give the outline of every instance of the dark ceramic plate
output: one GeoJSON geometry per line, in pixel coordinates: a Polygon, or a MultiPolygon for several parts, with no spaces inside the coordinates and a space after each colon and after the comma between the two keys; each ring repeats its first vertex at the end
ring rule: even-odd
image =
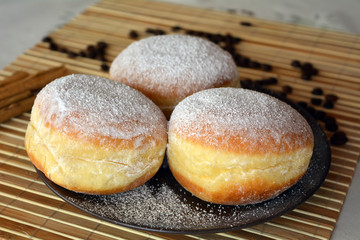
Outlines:
{"type": "Polygon", "coordinates": [[[173,177],[167,165],[166,158],[160,170],[152,179],[142,186],[127,192],[111,195],[88,195],[67,190],[55,184],[44,176],[43,172],[37,171],[41,178],[50,189],[60,197],[70,204],[100,219],[120,225],[143,230],[171,233],[196,233],[228,231],[247,227],[264,222],[281,215],[295,208],[309,198],[321,186],[327,175],[330,165],[331,158],[330,147],[325,134],[315,120],[304,110],[299,108],[294,104],[285,99],[281,99],[293,106],[304,116],[312,128],[315,140],[314,151],[309,167],[305,175],[292,187],[275,198],[257,204],[233,206],[219,205],[205,202],[193,196],[179,185],[173,177]]]}

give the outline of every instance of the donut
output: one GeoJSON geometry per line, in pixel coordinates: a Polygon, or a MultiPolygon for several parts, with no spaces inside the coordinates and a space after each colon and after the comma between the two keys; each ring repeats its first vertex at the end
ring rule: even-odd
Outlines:
{"type": "Polygon", "coordinates": [[[199,37],[175,34],[148,37],[134,42],[122,51],[114,60],[111,65],[109,72],[112,80],[124,83],[142,92],[161,108],[168,119],[176,105],[183,99],[192,94],[201,90],[218,87],[238,87],[239,85],[237,68],[231,55],[214,43],[199,37]]]}
{"type": "Polygon", "coordinates": [[[216,88],[198,92],[186,98],[175,107],[168,124],[168,141],[167,156],[170,169],[176,180],[187,190],[197,197],[208,202],[227,205],[241,205],[261,202],[275,197],[293,185],[305,174],[312,156],[314,141],[314,137],[310,126],[300,113],[287,104],[269,95],[250,90],[238,88],[216,88]]]}
{"type": "Polygon", "coordinates": [[[88,75],[75,74],[62,77],[51,82],[40,91],[35,99],[25,137],[25,147],[30,159],[37,169],[44,173],[47,178],[60,186],[73,191],[91,194],[112,194],[132,189],[148,181],[158,170],[162,164],[167,142],[167,121],[163,113],[154,103],[141,93],[124,84],[118,83],[105,78],[88,75]]]}

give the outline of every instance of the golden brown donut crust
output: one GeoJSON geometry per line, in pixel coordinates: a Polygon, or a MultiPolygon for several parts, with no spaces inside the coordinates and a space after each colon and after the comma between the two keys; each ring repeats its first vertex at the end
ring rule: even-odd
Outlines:
{"type": "Polygon", "coordinates": [[[311,128],[303,117],[288,105],[270,96],[244,89],[224,88],[218,88],[196,93],[182,101],[175,109],[169,122],[168,145],[167,153],[170,168],[174,176],[182,186],[203,200],[215,203],[232,205],[256,203],[276,196],[291,186],[305,174],[312,155],[314,140],[311,128]]]}
{"type": "Polygon", "coordinates": [[[163,110],[166,116],[169,117],[174,107],[184,98],[196,92],[206,89],[220,87],[239,87],[238,73],[236,65],[230,54],[215,44],[202,38],[191,36],[172,34],[173,35],[154,36],[139,40],[131,44],[118,55],[112,63],[110,70],[110,77],[112,80],[124,83],[142,92],[163,110]]]}
{"type": "Polygon", "coordinates": [[[163,160],[167,141],[166,124],[166,119],[161,110],[141,93],[125,85],[94,76],[80,75],[71,75],[55,81],[47,86],[38,94],[33,107],[25,138],[25,147],[33,164],[51,180],[61,186],[74,191],[93,194],[109,194],[129,190],[142,184],[151,178],[157,172],[163,160]],[[133,107],[128,101],[135,101],[137,105],[144,107],[144,109],[133,107]],[[106,120],[101,118],[101,116],[113,118],[106,120]],[[152,117],[146,118],[151,113],[152,117]]]}

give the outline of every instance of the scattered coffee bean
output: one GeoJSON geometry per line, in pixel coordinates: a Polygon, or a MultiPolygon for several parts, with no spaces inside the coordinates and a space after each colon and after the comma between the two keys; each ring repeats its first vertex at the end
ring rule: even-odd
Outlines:
{"type": "Polygon", "coordinates": [[[318,98],[311,98],[311,103],[316,106],[317,106],[321,105],[322,101],[322,99],[318,98]]]}
{"type": "Polygon", "coordinates": [[[94,59],[96,58],[97,54],[97,53],[96,49],[94,45],[89,45],[86,50],[87,52],[87,57],[94,59]]]}
{"type": "Polygon", "coordinates": [[[66,48],[62,47],[61,47],[57,50],[62,53],[67,53],[68,51],[66,48]]]}
{"type": "Polygon", "coordinates": [[[255,68],[256,69],[261,67],[259,66],[261,66],[259,62],[255,61],[250,61],[249,66],[251,68],[255,68]]]}
{"type": "Polygon", "coordinates": [[[323,95],[323,90],[320,88],[314,88],[311,93],[315,95],[323,95]]]}
{"type": "Polygon", "coordinates": [[[188,29],[184,32],[188,35],[195,35],[195,31],[190,29],[188,29]]]}
{"type": "Polygon", "coordinates": [[[314,115],[315,119],[318,120],[322,121],[326,116],[326,113],[325,112],[321,110],[317,110],[314,115]]]}
{"type": "Polygon", "coordinates": [[[283,92],[277,92],[278,96],[281,98],[287,98],[287,94],[283,92]]]}
{"type": "Polygon", "coordinates": [[[48,42],[48,43],[52,42],[52,38],[48,36],[47,36],[43,38],[42,41],[43,42],[48,42]]]}
{"type": "Polygon", "coordinates": [[[307,103],[303,101],[300,101],[296,104],[299,104],[297,105],[305,109],[307,108],[307,103]]]}
{"type": "Polygon", "coordinates": [[[334,117],[328,116],[326,116],[321,120],[325,123],[331,122],[336,123],[336,119],[334,117]]]}
{"type": "Polygon", "coordinates": [[[156,30],[152,28],[148,28],[144,31],[147,33],[154,34],[156,33],[156,30]]]}
{"type": "Polygon", "coordinates": [[[109,67],[107,63],[103,62],[100,67],[101,67],[101,70],[104,71],[108,71],[109,69],[109,67]]]}
{"type": "Polygon", "coordinates": [[[335,146],[343,145],[347,143],[345,142],[348,142],[348,139],[346,135],[343,131],[337,131],[331,136],[330,141],[330,143],[335,146]]]}
{"type": "Polygon", "coordinates": [[[86,56],[85,50],[84,52],[83,50],[79,52],[79,56],[83,57],[87,57],[86,56]]]}
{"type": "Polygon", "coordinates": [[[278,82],[277,78],[273,77],[271,77],[267,79],[256,80],[255,83],[262,86],[267,85],[274,85],[278,83],[278,82]]]}
{"type": "Polygon", "coordinates": [[[128,35],[129,37],[129,38],[133,39],[137,39],[139,36],[138,32],[134,30],[131,30],[128,35]]]}
{"type": "Polygon", "coordinates": [[[107,61],[106,57],[104,55],[98,54],[96,57],[96,59],[104,62],[107,61]]]}
{"type": "Polygon", "coordinates": [[[238,60],[237,65],[237,66],[242,67],[249,67],[250,59],[247,57],[242,57],[238,60]]]}
{"type": "Polygon", "coordinates": [[[338,124],[337,126],[336,122],[326,122],[325,125],[326,130],[333,132],[337,131],[338,129],[338,124]]]}
{"type": "Polygon", "coordinates": [[[252,26],[252,23],[246,21],[242,21],[241,20],[240,25],[244,26],[248,26],[248,27],[252,26]]]}
{"type": "Polygon", "coordinates": [[[182,27],[180,26],[173,26],[172,29],[173,32],[177,32],[182,30],[182,27]]]}
{"type": "Polygon", "coordinates": [[[268,72],[272,70],[272,66],[269,64],[261,64],[261,68],[263,71],[267,71],[268,72]]]}
{"type": "Polygon", "coordinates": [[[206,37],[206,33],[202,31],[195,31],[194,34],[195,36],[202,37],[206,37]]]}
{"type": "Polygon", "coordinates": [[[334,132],[335,131],[338,129],[338,126],[336,122],[336,119],[330,116],[325,116],[323,119],[323,120],[325,123],[325,128],[326,130],[334,132]]]}
{"type": "Polygon", "coordinates": [[[304,73],[305,72],[311,73],[313,68],[313,67],[312,63],[306,62],[301,65],[301,69],[304,73]]]}
{"type": "Polygon", "coordinates": [[[56,43],[52,42],[50,42],[50,48],[49,46],[50,50],[52,50],[57,51],[58,49],[58,45],[56,43]]]}
{"type": "Polygon", "coordinates": [[[318,70],[318,69],[313,68],[311,72],[311,73],[313,76],[317,76],[319,71],[318,70]]]}
{"type": "Polygon", "coordinates": [[[287,85],[286,85],[282,87],[282,91],[287,94],[291,94],[293,89],[292,88],[291,86],[287,85]]]}
{"type": "Polygon", "coordinates": [[[324,102],[323,107],[327,109],[331,109],[335,107],[334,106],[333,102],[329,101],[325,101],[325,104],[324,102]]]}
{"type": "Polygon", "coordinates": [[[233,56],[236,54],[236,51],[234,46],[232,45],[227,45],[223,47],[224,50],[228,52],[233,56]]]}
{"type": "Polygon", "coordinates": [[[274,85],[278,83],[278,79],[274,77],[271,77],[267,79],[267,84],[272,85],[274,85]]]}
{"type": "Polygon", "coordinates": [[[69,51],[67,55],[69,58],[76,58],[78,55],[76,52],[70,51],[69,51]]]}
{"type": "Polygon", "coordinates": [[[325,100],[329,102],[335,103],[338,99],[338,97],[336,95],[332,94],[328,94],[326,95],[325,96],[325,100]]]}
{"type": "Polygon", "coordinates": [[[242,80],[240,81],[241,87],[244,88],[248,89],[252,87],[253,83],[251,79],[247,78],[248,79],[242,80]]]}
{"type": "Polygon", "coordinates": [[[302,64],[297,60],[292,60],[291,65],[292,67],[299,68],[301,71],[301,77],[303,80],[307,80],[307,81],[311,80],[312,76],[314,76],[318,75],[318,69],[315,69],[312,64],[313,63],[306,62],[302,64]]]}
{"type": "Polygon", "coordinates": [[[311,74],[306,73],[302,73],[301,78],[302,79],[307,81],[311,80],[311,74]]]}
{"type": "Polygon", "coordinates": [[[301,65],[300,61],[296,60],[294,60],[291,62],[291,66],[297,68],[301,68],[301,65]]]}
{"type": "Polygon", "coordinates": [[[315,108],[311,107],[307,107],[306,109],[309,114],[313,116],[314,116],[316,111],[315,108]]]}
{"type": "Polygon", "coordinates": [[[98,41],[96,45],[97,49],[99,50],[103,50],[107,48],[108,44],[106,42],[102,41],[98,41]]]}

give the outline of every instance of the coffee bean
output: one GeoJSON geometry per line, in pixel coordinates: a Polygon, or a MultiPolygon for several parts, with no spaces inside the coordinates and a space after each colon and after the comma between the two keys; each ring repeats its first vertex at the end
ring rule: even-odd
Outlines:
{"type": "Polygon", "coordinates": [[[101,67],[101,70],[104,71],[108,71],[109,69],[109,65],[108,67],[107,63],[103,62],[100,67],[101,67]]]}
{"type": "Polygon", "coordinates": [[[337,131],[338,129],[338,124],[337,126],[336,122],[329,122],[325,123],[325,126],[326,130],[333,132],[337,131]]]}
{"type": "Polygon", "coordinates": [[[297,68],[301,68],[301,65],[300,61],[296,60],[294,60],[291,62],[291,66],[297,68]]]}
{"type": "Polygon", "coordinates": [[[336,119],[334,117],[328,116],[326,116],[321,120],[325,123],[336,123],[336,119]]]}
{"type": "Polygon", "coordinates": [[[87,57],[86,56],[85,50],[84,52],[83,50],[79,52],[79,56],[83,57],[87,57]]]}
{"type": "Polygon", "coordinates": [[[249,67],[250,59],[247,57],[243,57],[239,60],[238,65],[238,66],[243,67],[249,67]]]}
{"type": "Polygon", "coordinates": [[[240,25],[244,26],[248,26],[248,27],[252,26],[252,23],[246,21],[242,21],[241,20],[240,25]]]}
{"type": "Polygon", "coordinates": [[[251,79],[247,78],[248,79],[242,80],[240,81],[241,87],[244,88],[248,89],[252,87],[253,83],[251,79]]]}
{"type": "Polygon", "coordinates": [[[87,57],[94,59],[97,57],[97,51],[94,45],[88,45],[86,51],[87,49],[87,57]]]}
{"type": "Polygon", "coordinates": [[[318,98],[311,98],[311,103],[316,106],[317,106],[321,105],[322,101],[322,99],[318,98]]]}
{"type": "Polygon", "coordinates": [[[312,107],[307,107],[306,109],[309,114],[313,116],[315,115],[316,110],[312,107]]]}
{"type": "Polygon", "coordinates": [[[67,56],[70,58],[75,58],[79,55],[75,52],[71,51],[69,52],[68,52],[67,56]]]}
{"type": "Polygon", "coordinates": [[[301,69],[302,71],[307,73],[312,74],[313,66],[311,63],[307,62],[305,62],[305,63],[301,65],[301,69]]]}
{"type": "Polygon", "coordinates": [[[287,85],[286,85],[282,87],[282,91],[287,94],[288,94],[292,93],[292,89],[293,90],[291,86],[287,85]]]}
{"type": "Polygon", "coordinates": [[[338,99],[338,97],[336,95],[332,94],[328,94],[326,95],[325,96],[325,100],[329,102],[335,103],[338,99]]]}
{"type": "Polygon", "coordinates": [[[317,110],[314,115],[315,119],[318,120],[322,121],[326,116],[326,113],[325,112],[321,110],[317,110]]]}
{"type": "Polygon", "coordinates": [[[325,128],[326,130],[334,132],[335,131],[338,129],[338,126],[336,122],[336,119],[330,116],[325,116],[323,119],[323,120],[325,123],[325,128]]]}
{"type": "Polygon", "coordinates": [[[49,46],[50,50],[52,50],[57,51],[59,47],[58,46],[56,43],[52,42],[50,42],[50,48],[49,46]]]}
{"type": "Polygon", "coordinates": [[[251,68],[255,68],[256,69],[261,67],[259,66],[261,66],[259,62],[255,61],[250,61],[249,66],[251,68]]]}
{"type": "Polygon", "coordinates": [[[172,29],[173,32],[177,32],[182,30],[182,27],[180,26],[173,26],[172,29]]]}
{"type": "Polygon", "coordinates": [[[106,62],[107,60],[105,56],[103,55],[97,54],[96,59],[101,61],[106,62]]]}
{"type": "Polygon", "coordinates": [[[311,72],[311,73],[313,76],[317,76],[319,71],[318,70],[318,69],[313,68],[311,72]]]}
{"type": "Polygon", "coordinates": [[[333,102],[329,101],[325,101],[324,105],[322,106],[327,109],[331,109],[335,107],[334,106],[333,102]]]}
{"type": "Polygon", "coordinates": [[[68,51],[66,48],[62,47],[57,50],[62,53],[67,53],[68,51]]]}
{"type": "Polygon", "coordinates": [[[306,73],[302,73],[301,78],[302,79],[307,81],[311,80],[311,74],[306,73]]]}
{"type": "Polygon", "coordinates": [[[299,101],[297,104],[301,107],[305,109],[307,108],[307,103],[303,101],[299,101]]]}
{"type": "Polygon", "coordinates": [[[165,35],[166,33],[164,30],[160,29],[156,29],[155,34],[156,35],[165,35]]]}
{"type": "Polygon", "coordinates": [[[152,28],[148,28],[144,31],[147,33],[154,34],[156,33],[156,30],[152,28]]]}
{"type": "Polygon", "coordinates": [[[323,94],[323,90],[320,88],[314,88],[311,93],[315,95],[322,95],[323,94]]]}
{"type": "Polygon", "coordinates": [[[99,50],[105,50],[107,48],[108,44],[106,42],[102,41],[98,41],[96,45],[96,48],[99,50]]]}
{"type": "Polygon", "coordinates": [[[206,35],[206,33],[202,31],[195,31],[194,35],[200,37],[205,37],[206,35]]]}
{"type": "Polygon", "coordinates": [[[261,64],[261,68],[263,71],[267,71],[268,72],[272,70],[272,66],[269,64],[261,64]]]}
{"type": "Polygon", "coordinates": [[[345,142],[348,142],[348,139],[346,135],[343,131],[337,131],[331,136],[330,141],[330,143],[335,146],[343,145],[347,143],[345,142]]]}
{"type": "Polygon", "coordinates": [[[137,39],[139,36],[138,32],[134,30],[131,30],[128,35],[129,37],[129,38],[133,39],[137,39]]]}
{"type": "Polygon", "coordinates": [[[190,29],[188,29],[184,32],[188,35],[194,35],[195,33],[195,31],[190,29]]]}
{"type": "Polygon", "coordinates": [[[52,38],[48,36],[47,36],[43,38],[42,41],[43,42],[48,42],[48,43],[52,42],[52,38]]]}

